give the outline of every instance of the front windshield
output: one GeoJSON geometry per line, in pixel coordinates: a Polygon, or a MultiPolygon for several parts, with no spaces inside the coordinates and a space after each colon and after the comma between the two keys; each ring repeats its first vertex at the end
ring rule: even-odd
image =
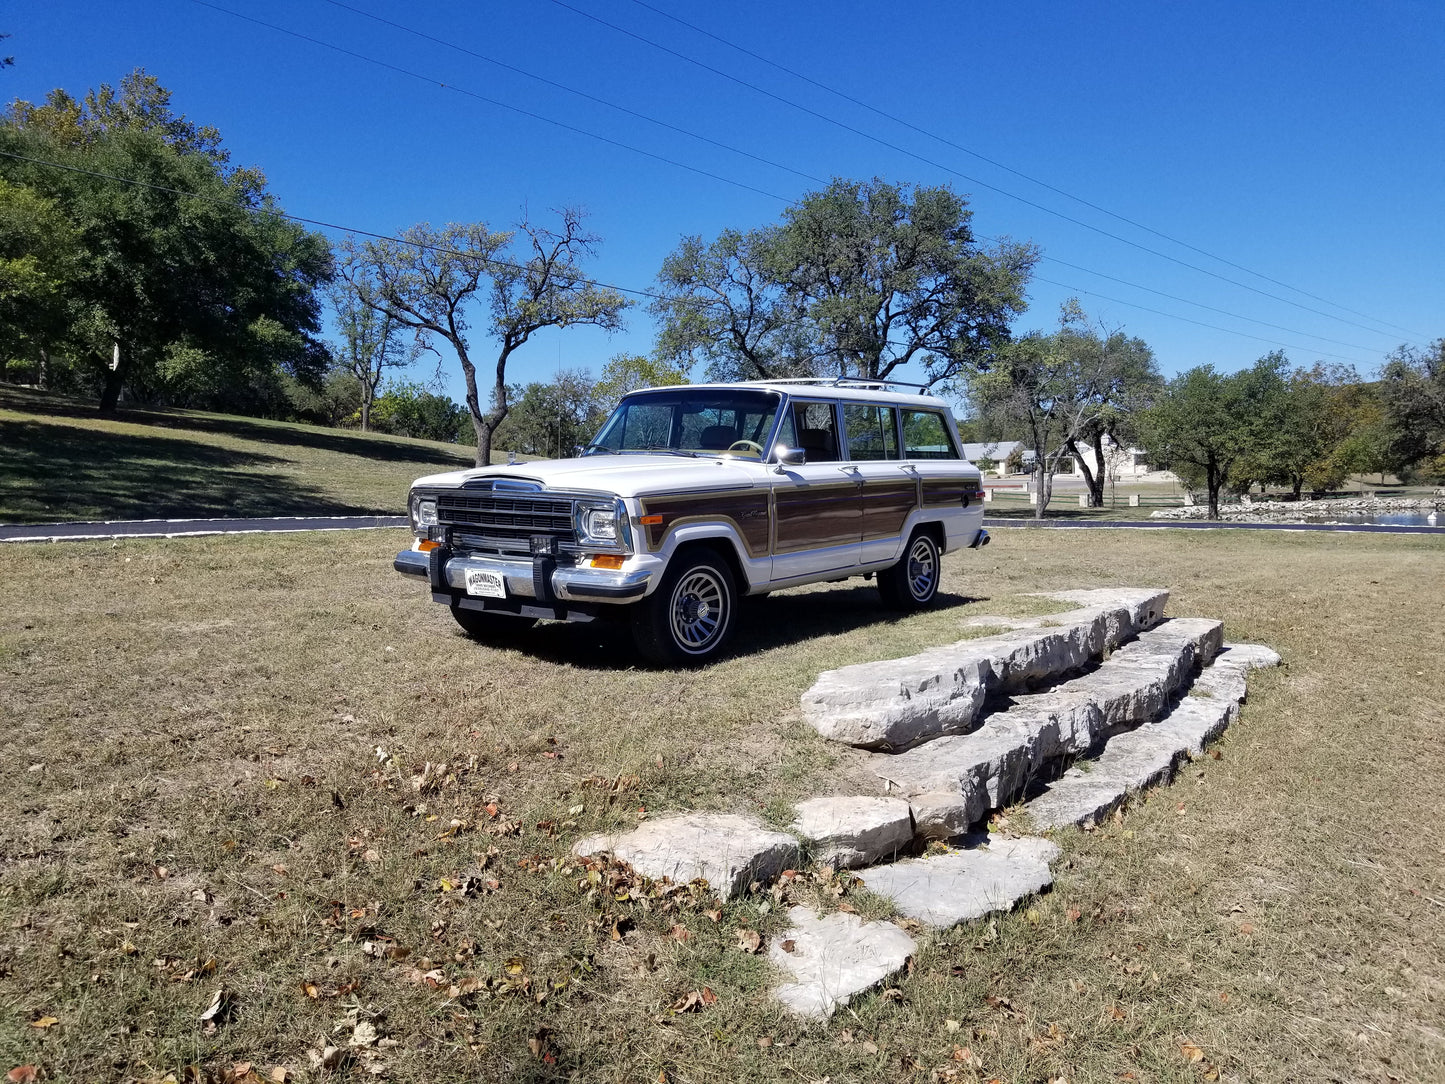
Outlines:
{"type": "Polygon", "coordinates": [[[616,454],[639,452],[686,454],[726,454],[759,461],[765,459],[780,400],[778,392],[723,388],[689,387],[635,393],[624,398],[602,428],[588,453],[609,452],[616,454]]]}

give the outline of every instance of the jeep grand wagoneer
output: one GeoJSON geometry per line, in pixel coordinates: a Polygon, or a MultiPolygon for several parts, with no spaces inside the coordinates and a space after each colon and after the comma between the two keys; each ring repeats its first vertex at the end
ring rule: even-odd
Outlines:
{"type": "Polygon", "coordinates": [[[433,599],[448,606],[461,628],[477,638],[501,638],[540,619],[585,621],[611,615],[627,617],[642,655],[662,665],[698,663],[716,656],[731,634],[739,597],[807,583],[875,575],[884,603],[902,609],[930,606],[938,589],[941,553],[986,544],[980,471],[963,459],[955,423],[946,405],[926,395],[902,394],[879,382],[827,379],[663,387],[631,393],[621,401],[590,446],[577,458],[499,465],[420,478],[411,488],[409,505],[415,543],[395,557],[396,570],[428,579],[433,599]]]}

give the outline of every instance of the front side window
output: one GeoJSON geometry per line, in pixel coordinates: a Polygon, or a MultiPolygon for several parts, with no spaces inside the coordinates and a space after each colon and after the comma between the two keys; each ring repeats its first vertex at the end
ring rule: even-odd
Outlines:
{"type": "Polygon", "coordinates": [[[797,436],[798,446],[804,451],[807,463],[828,462],[838,462],[840,445],[833,404],[825,402],[794,402],[792,406],[792,418],[797,436]]]}
{"type": "Polygon", "coordinates": [[[895,408],[866,404],[851,404],[844,404],[844,418],[847,435],[850,461],[890,460],[899,458],[896,413],[895,408]]]}
{"type": "Polygon", "coordinates": [[[687,388],[638,393],[624,398],[602,428],[588,452],[636,453],[647,452],[698,454],[730,453],[740,458],[765,459],[779,403],[778,393],[710,388],[687,388]]]}
{"type": "Polygon", "coordinates": [[[960,459],[942,414],[934,411],[912,410],[903,413],[903,434],[905,459],[960,459]]]}

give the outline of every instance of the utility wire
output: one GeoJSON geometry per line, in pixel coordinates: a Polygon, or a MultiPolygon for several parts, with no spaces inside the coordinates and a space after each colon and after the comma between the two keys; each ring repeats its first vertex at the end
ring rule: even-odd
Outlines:
{"type": "Polygon", "coordinates": [[[291,29],[202,0],[189,0],[192,3],[362,61],[482,102],[652,159],[660,162],[786,203],[786,197],[667,157],[555,119],[422,74],[400,66],[291,29]]]}
{"type": "Polygon", "coordinates": [[[1252,269],[1165,233],[1021,171],[939,134],[780,63],[642,0],[631,0],[636,5],[823,91],[1010,174],[1128,225],[1220,263],[1334,308],[1413,336],[1423,336],[1418,332],[1381,320],[1252,269]]]}
{"type": "Polygon", "coordinates": [[[1271,299],[1335,321],[1351,325],[1375,335],[1385,335],[1389,333],[1250,285],[1137,242],[972,176],[771,91],[592,14],[561,0],[551,0],[552,3],[577,15],[755,92],[857,136],[1035,209],[1172,263],[1271,299]]]}
{"type": "MultiPolygon", "coordinates": [[[[827,183],[822,179],[778,162],[763,158],[575,88],[554,81],[394,21],[377,16],[339,0],[324,0],[329,4],[430,42],[438,44],[474,58],[676,132],[821,184],[827,183]]],[[[1041,258],[1064,267],[1100,277],[1136,289],[1243,321],[1363,352],[1370,353],[1371,348],[1272,323],[1164,292],[1132,281],[1077,265],[1042,253],[1041,258]]],[[[978,233],[979,239],[1001,245],[1005,243],[1002,238],[978,233]]],[[[201,0],[192,0],[219,11],[227,10],[201,0]]],[[[778,195],[777,200],[785,204],[792,202],[778,195]]],[[[351,56],[362,56],[350,51],[351,56]]]]}
{"type": "Polygon", "coordinates": [[[606,107],[670,131],[791,174],[814,183],[827,184],[825,179],[676,125],[574,87],[561,83],[476,51],[337,0],[323,0],[333,6],[418,38],[444,47],[502,69],[606,107]]]}
{"type": "MultiPolygon", "coordinates": [[[[233,200],[8,151],[0,150],[0,157],[187,198],[229,207],[238,206],[233,200]]],[[[471,259],[476,258],[476,254],[283,211],[273,206],[250,209],[261,214],[269,214],[290,221],[331,231],[401,244],[420,250],[471,259]]],[[[1055,281],[1034,276],[1033,280],[1074,292],[1081,293],[1232,335],[1354,363],[1354,359],[1289,343],[1280,342],[1166,312],[1055,281]]],[[[694,304],[705,308],[723,304],[699,299],[688,299],[672,297],[653,291],[623,286],[579,274],[575,278],[582,283],[638,297],[678,304],[694,304]]],[[[486,256],[488,264],[525,273],[530,268],[521,264],[486,256]]]]}

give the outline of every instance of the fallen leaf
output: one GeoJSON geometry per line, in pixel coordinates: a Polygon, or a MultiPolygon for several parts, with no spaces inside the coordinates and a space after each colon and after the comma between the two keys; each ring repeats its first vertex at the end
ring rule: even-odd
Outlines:
{"type": "Polygon", "coordinates": [[[1205,1059],[1205,1055],[1202,1049],[1188,1040],[1186,1040],[1180,1044],[1180,1052],[1187,1060],[1193,1063],[1201,1062],[1205,1059]]]}
{"type": "Polygon", "coordinates": [[[770,1037],[764,1036],[756,1039],[756,1044],[759,1049],[766,1049],[772,1045],[773,1041],[770,1037]]]}
{"type": "Polygon", "coordinates": [[[704,915],[715,924],[719,923],[722,916],[722,912],[721,908],[712,909],[704,911],[704,915]]]}
{"type": "Polygon", "coordinates": [[[1239,925],[1238,932],[1243,935],[1251,935],[1254,931],[1254,927],[1252,923],[1246,922],[1239,925]]]}
{"type": "Polygon", "coordinates": [[[961,1027],[960,1021],[953,1019],[945,1019],[945,1030],[950,1033],[957,1032],[961,1027]]]}
{"type": "Polygon", "coordinates": [[[952,1059],[972,1068],[980,1068],[982,1064],[981,1060],[970,1048],[954,1045],[951,1055],[952,1059]]]}
{"type": "Polygon", "coordinates": [[[710,1006],[718,1000],[717,995],[708,987],[704,987],[701,993],[702,1001],[705,1006],[710,1006]]]}
{"type": "Polygon", "coordinates": [[[846,901],[840,901],[837,906],[839,911],[852,914],[857,914],[857,908],[846,901]]]}
{"type": "Polygon", "coordinates": [[[669,936],[681,943],[687,942],[692,936],[691,932],[683,924],[674,924],[669,932],[669,936]]]}
{"type": "Polygon", "coordinates": [[[229,1000],[229,996],[224,986],[217,989],[208,1005],[207,1009],[200,1015],[199,1020],[204,1023],[213,1023],[223,1016],[226,1007],[229,1000]]]}
{"type": "Polygon", "coordinates": [[[736,947],[750,954],[756,954],[760,951],[762,941],[761,936],[756,930],[746,929],[738,929],[737,934],[738,943],[736,947]]]}
{"type": "Polygon", "coordinates": [[[1080,920],[1082,913],[1080,909],[1071,907],[1066,910],[1066,921],[1071,924],[1080,920]]]}
{"type": "Polygon", "coordinates": [[[1209,756],[1213,759],[1218,760],[1222,760],[1222,751],[1217,749],[1209,751],[1209,756]]]}
{"type": "Polygon", "coordinates": [[[1123,1020],[1127,1018],[1127,1014],[1119,1005],[1115,1005],[1110,1008],[1110,1016],[1115,1020],[1123,1020]]]}
{"type": "Polygon", "coordinates": [[[27,1064],[15,1067],[7,1073],[6,1080],[11,1084],[32,1084],[39,1080],[39,1074],[35,1066],[27,1064]]]}
{"type": "Polygon", "coordinates": [[[877,1054],[879,1051],[879,1047],[871,1041],[866,1040],[861,1043],[861,1048],[865,1053],[872,1054],[877,1054]]]}
{"type": "Polygon", "coordinates": [[[361,1021],[355,1025],[349,1044],[354,1047],[368,1047],[374,1044],[379,1036],[376,1028],[371,1022],[361,1021]]]}
{"type": "Polygon", "coordinates": [[[39,1018],[37,1020],[31,1021],[29,1026],[40,1029],[47,1029],[59,1023],[60,1019],[47,1015],[39,1018]]]}
{"type": "Polygon", "coordinates": [[[780,946],[783,951],[790,954],[795,953],[796,949],[796,945],[795,941],[791,939],[782,941],[780,946]]]}
{"type": "Polygon", "coordinates": [[[290,1078],[290,1071],[284,1066],[277,1065],[272,1067],[268,1074],[268,1079],[275,1084],[286,1084],[290,1078]]]}

